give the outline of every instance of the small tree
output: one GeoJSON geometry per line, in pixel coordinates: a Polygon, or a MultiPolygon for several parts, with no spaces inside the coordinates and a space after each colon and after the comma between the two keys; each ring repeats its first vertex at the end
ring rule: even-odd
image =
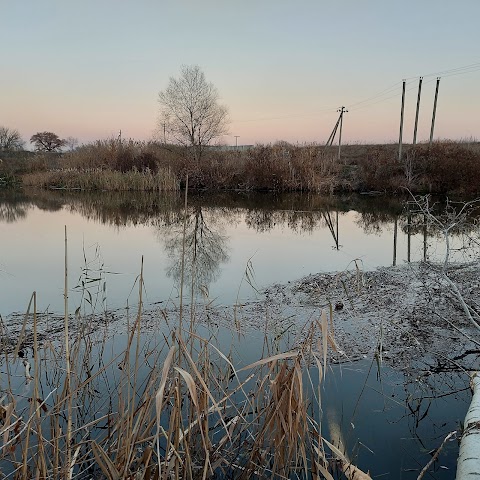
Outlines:
{"type": "Polygon", "coordinates": [[[79,143],[78,139],[74,137],[70,136],[65,139],[64,144],[70,151],[72,151],[76,149],[79,143]]]}
{"type": "Polygon", "coordinates": [[[170,77],[169,83],[166,89],[159,93],[159,102],[161,106],[161,114],[159,122],[159,127],[162,136],[168,134],[168,138],[173,142],[190,148],[195,158],[199,160],[205,148],[214,139],[226,134],[229,121],[227,108],[219,103],[219,93],[212,83],[207,82],[204,74],[198,66],[182,66],[179,78],[170,77]]]}
{"type": "Polygon", "coordinates": [[[20,133],[15,129],[11,129],[7,127],[0,126],[0,151],[12,151],[19,150],[23,149],[24,143],[23,139],[21,137],[20,133]]]}
{"type": "Polygon", "coordinates": [[[36,151],[43,151],[50,152],[59,151],[65,144],[65,140],[60,139],[55,133],[49,132],[39,132],[34,135],[30,138],[30,142],[34,144],[36,151]]]}

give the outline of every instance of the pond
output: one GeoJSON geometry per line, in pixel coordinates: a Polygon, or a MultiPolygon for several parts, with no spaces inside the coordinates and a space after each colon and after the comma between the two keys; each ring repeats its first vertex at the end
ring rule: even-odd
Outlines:
{"type": "MultiPolygon", "coordinates": [[[[273,283],[285,283],[311,273],[360,268],[366,270],[426,259],[442,258],[443,250],[438,231],[401,198],[357,196],[325,197],[292,194],[279,196],[267,194],[191,194],[188,199],[187,216],[183,215],[184,198],[180,195],[169,196],[101,193],[94,194],[34,191],[30,192],[2,192],[0,198],[0,313],[7,326],[16,318],[12,313],[25,311],[32,292],[37,291],[38,311],[61,313],[63,308],[65,227],[67,232],[70,312],[85,304],[95,313],[121,309],[138,303],[138,281],[142,256],[145,305],[153,307],[179,304],[181,286],[186,303],[196,298],[210,305],[231,305],[261,296],[261,289],[273,283]]],[[[459,428],[471,396],[466,375],[455,371],[440,372],[420,371],[415,375],[381,365],[372,357],[363,361],[329,366],[323,384],[314,379],[308,389],[312,397],[321,396],[321,413],[312,417],[322,422],[323,434],[329,439],[335,438],[339,431],[351,459],[374,478],[415,479],[448,433],[459,428]]],[[[199,334],[214,337],[223,352],[231,352],[230,359],[240,366],[259,361],[266,346],[263,334],[247,331],[241,338],[221,327],[213,333],[207,329],[199,334]]],[[[107,365],[128,343],[128,329],[114,325],[111,337],[89,347],[89,354],[96,365],[107,365]]],[[[425,478],[448,479],[454,476],[458,446],[455,439],[447,444],[425,478]]],[[[9,360],[11,389],[16,392],[18,408],[26,412],[29,406],[25,399],[32,395],[32,385],[26,384],[22,359],[9,360]]],[[[105,370],[93,390],[101,398],[118,396],[118,389],[109,387],[118,383],[118,357],[113,366],[105,370]]],[[[143,358],[148,359],[160,347],[157,362],[165,362],[166,352],[161,337],[168,338],[169,332],[163,324],[155,330],[155,341],[142,337],[143,358]]],[[[58,374],[54,383],[49,376],[49,360],[45,359],[44,370],[40,380],[43,399],[48,396],[64,373],[58,374]]],[[[286,334],[275,347],[281,351],[294,347],[286,334]]],[[[110,413],[103,398],[100,407],[91,408],[99,418],[110,413]]],[[[147,373],[140,371],[138,382],[145,388],[147,373]]],[[[320,376],[317,367],[310,369],[308,379],[320,376]]],[[[35,352],[27,348],[23,354],[32,361],[35,352]]],[[[90,433],[94,439],[102,433],[95,428],[90,433]]],[[[13,467],[2,466],[4,473],[13,472],[13,467]]],[[[58,362],[62,352],[52,354],[58,362]]],[[[1,364],[3,375],[8,365],[1,364]]]]}
{"type": "MultiPolygon", "coordinates": [[[[191,195],[189,199],[189,213],[186,224],[185,265],[185,284],[191,283],[192,277],[202,292],[217,303],[230,304],[256,294],[243,280],[247,264],[253,268],[255,284],[258,290],[275,282],[287,282],[311,273],[337,271],[356,268],[353,261],[357,259],[360,268],[368,269],[422,259],[436,254],[438,239],[430,237],[404,208],[403,199],[356,196],[334,198],[291,194],[282,196],[233,194],[213,195],[191,195]],[[197,261],[193,272],[191,266],[193,256],[197,261]]],[[[178,299],[182,252],[183,216],[183,199],[181,195],[161,197],[153,195],[99,193],[89,194],[39,191],[31,193],[0,193],[0,235],[2,247],[0,259],[0,286],[2,294],[0,312],[3,316],[25,309],[32,292],[37,291],[40,310],[63,311],[64,229],[66,225],[68,240],[68,262],[71,292],[71,305],[78,305],[80,296],[73,290],[87,267],[92,278],[102,278],[102,290],[105,282],[107,309],[125,306],[140,269],[142,255],[144,259],[144,279],[148,303],[178,299]]]]}

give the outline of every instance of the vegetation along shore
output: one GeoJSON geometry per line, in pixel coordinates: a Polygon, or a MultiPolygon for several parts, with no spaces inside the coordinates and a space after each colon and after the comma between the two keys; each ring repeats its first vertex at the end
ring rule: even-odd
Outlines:
{"type": "Polygon", "coordinates": [[[65,153],[53,152],[2,151],[1,155],[0,186],[18,185],[66,189],[118,191],[130,190],[145,191],[172,191],[184,188],[187,175],[190,189],[253,191],[299,191],[321,193],[348,192],[400,192],[408,188],[411,192],[478,194],[480,189],[476,179],[480,178],[480,143],[473,141],[444,141],[405,147],[403,161],[398,160],[397,145],[346,145],[342,147],[342,158],[338,160],[336,148],[319,145],[294,145],[282,142],[271,145],[258,145],[238,150],[215,147],[206,148],[200,160],[193,158],[184,147],[153,142],[140,142],[131,140],[109,139],[87,144],[65,153]]]}

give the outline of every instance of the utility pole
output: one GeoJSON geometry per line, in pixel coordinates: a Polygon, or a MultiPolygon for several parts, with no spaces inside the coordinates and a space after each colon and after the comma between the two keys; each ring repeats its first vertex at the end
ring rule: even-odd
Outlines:
{"type": "Polygon", "coordinates": [[[234,135],[235,139],[236,139],[235,144],[236,150],[238,150],[238,139],[240,136],[238,135],[234,135]]]}
{"type": "Polygon", "coordinates": [[[342,106],[336,111],[340,112],[340,115],[339,122],[340,120],[339,129],[340,127],[339,136],[338,158],[339,161],[341,157],[341,144],[342,134],[343,118],[343,114],[348,112],[344,106],[342,106]]]}
{"type": "Polygon", "coordinates": [[[429,146],[431,146],[433,139],[436,112],[438,95],[440,79],[440,77],[437,77],[436,85],[436,89],[435,93],[433,110],[430,137],[429,146]]]}
{"type": "Polygon", "coordinates": [[[420,102],[422,85],[423,77],[420,77],[419,80],[418,92],[417,101],[416,112],[414,129],[413,142],[413,146],[414,148],[416,144],[417,132],[419,114],[420,102]]]}
{"type": "Polygon", "coordinates": [[[119,142],[121,142],[122,138],[122,132],[120,128],[118,138],[119,142]]]}
{"type": "Polygon", "coordinates": [[[164,121],[163,126],[163,133],[164,145],[166,145],[166,124],[164,121]]]}
{"type": "Polygon", "coordinates": [[[325,149],[326,148],[332,145],[337,131],[340,120],[340,115],[325,145],[325,149]]]}
{"type": "Polygon", "coordinates": [[[401,114],[400,119],[400,125],[399,142],[398,161],[400,162],[402,157],[402,153],[403,131],[404,113],[405,97],[406,81],[404,80],[401,82],[403,83],[402,90],[401,114]]]}
{"type": "Polygon", "coordinates": [[[392,265],[396,267],[397,261],[397,247],[398,227],[398,217],[399,216],[395,215],[394,223],[394,227],[393,246],[393,261],[392,265]]]}

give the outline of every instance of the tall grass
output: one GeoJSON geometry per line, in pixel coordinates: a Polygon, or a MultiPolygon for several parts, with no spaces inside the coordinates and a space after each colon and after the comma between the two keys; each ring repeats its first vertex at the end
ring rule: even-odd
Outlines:
{"type": "Polygon", "coordinates": [[[419,144],[414,147],[408,146],[402,160],[398,162],[397,153],[389,146],[378,146],[369,151],[367,155],[358,159],[356,174],[360,190],[398,191],[407,188],[413,192],[438,193],[457,193],[471,195],[477,194],[480,190],[477,180],[480,174],[480,147],[479,143],[443,141],[438,141],[431,144],[419,144]]]}
{"type": "MultiPolygon", "coordinates": [[[[117,344],[107,337],[108,322],[100,322],[90,298],[87,308],[78,308],[73,316],[69,314],[68,297],[67,239],[65,235],[65,306],[63,342],[45,338],[40,344],[35,292],[28,307],[14,349],[6,342],[3,349],[4,376],[0,401],[0,470],[11,478],[67,479],[80,478],[132,479],[281,478],[333,478],[327,452],[339,459],[342,470],[357,472],[338,448],[327,444],[322,434],[321,386],[326,374],[328,348],[336,348],[333,332],[333,309],[313,321],[296,344],[280,352],[278,332],[273,339],[266,330],[257,361],[245,366],[233,350],[224,353],[216,330],[211,328],[201,335],[193,316],[187,329],[179,318],[171,319],[166,312],[159,311],[154,325],[146,326],[143,314],[143,260],[138,282],[138,307],[133,319],[126,310],[126,332],[117,336],[117,344]]],[[[90,268],[86,268],[82,285],[89,285],[90,268]]],[[[3,324],[3,335],[9,337],[3,324]]]]}
{"type": "Polygon", "coordinates": [[[302,191],[328,194],[340,191],[399,191],[406,188],[413,192],[476,194],[480,191],[476,179],[480,172],[480,143],[473,141],[439,141],[432,144],[419,144],[414,148],[405,144],[403,159],[398,161],[398,145],[345,145],[342,149],[342,159],[337,160],[337,148],[315,144],[293,145],[286,142],[278,142],[272,145],[258,145],[236,151],[214,147],[207,149],[201,161],[196,160],[187,149],[172,145],[111,138],[82,146],[71,152],[53,155],[16,152],[14,156],[5,158],[0,165],[0,186],[12,185],[20,175],[26,186],[33,186],[91,190],[174,190],[184,186],[184,180],[188,174],[191,189],[258,191],[302,191]]]}
{"type": "Polygon", "coordinates": [[[23,174],[23,184],[29,186],[52,187],[71,189],[82,189],[125,190],[130,189],[155,190],[158,182],[158,176],[165,178],[166,185],[172,190],[183,184],[182,180],[188,175],[191,189],[259,190],[329,192],[337,188],[336,179],[339,168],[332,155],[326,154],[323,148],[314,145],[301,147],[287,144],[264,146],[260,145],[253,148],[240,151],[227,151],[208,149],[201,161],[194,160],[187,150],[172,146],[166,146],[148,142],[122,141],[112,139],[105,141],[99,141],[82,147],[63,156],[60,168],[35,171],[23,174]]]}
{"type": "MultiPolygon", "coordinates": [[[[140,298],[138,310],[126,334],[124,348],[112,351],[113,346],[88,316],[65,317],[65,333],[72,322],[77,322],[77,328],[65,342],[39,344],[34,310],[33,358],[18,359],[18,353],[28,351],[27,328],[19,337],[16,352],[3,352],[8,374],[3,384],[0,451],[2,471],[16,478],[265,478],[311,478],[312,473],[329,470],[321,430],[320,387],[325,369],[324,354],[329,333],[320,322],[314,322],[304,340],[293,349],[274,355],[259,351],[259,360],[245,367],[238,363],[233,352],[222,352],[213,331],[207,337],[199,335],[193,328],[181,330],[167,316],[158,318],[156,335],[144,329],[140,298]],[[318,344],[314,341],[318,333],[324,334],[325,341],[318,344]],[[23,382],[18,381],[23,369],[25,378],[23,382]]],[[[271,342],[266,333],[265,346],[271,342]]]]}
{"type": "Polygon", "coordinates": [[[55,188],[72,190],[76,189],[81,190],[120,191],[175,191],[179,189],[179,184],[169,168],[165,169],[160,169],[156,172],[131,170],[123,173],[119,171],[98,169],[86,170],[65,169],[32,173],[27,174],[23,176],[23,184],[26,186],[32,186],[44,188],[55,188]]]}

